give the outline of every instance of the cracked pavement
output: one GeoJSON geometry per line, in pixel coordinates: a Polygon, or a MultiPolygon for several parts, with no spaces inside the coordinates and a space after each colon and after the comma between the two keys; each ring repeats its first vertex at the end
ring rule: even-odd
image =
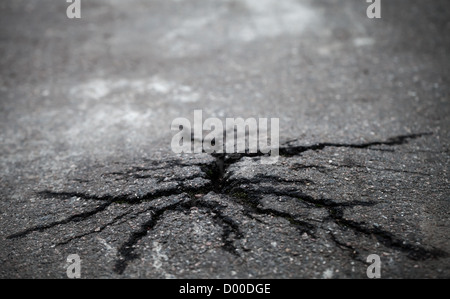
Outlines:
{"type": "Polygon", "coordinates": [[[1,2],[0,159],[1,174],[0,183],[0,278],[66,278],[67,256],[76,253],[82,258],[82,278],[366,278],[367,255],[380,255],[382,278],[450,278],[449,166],[449,54],[450,5],[445,1],[383,1],[382,20],[367,19],[365,1],[226,0],[210,1],[82,1],[82,20],[67,20],[65,2],[16,0],[1,2]],[[280,156],[277,164],[261,165],[261,154],[173,154],[170,149],[172,120],[178,117],[192,118],[194,109],[201,109],[207,117],[276,117],[280,119],[280,156]]]}

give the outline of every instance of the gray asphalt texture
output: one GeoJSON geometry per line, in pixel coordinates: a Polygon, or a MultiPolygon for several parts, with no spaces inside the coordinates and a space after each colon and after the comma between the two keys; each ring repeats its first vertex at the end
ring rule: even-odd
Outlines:
{"type": "Polygon", "coordinates": [[[82,0],[82,19],[67,19],[65,1],[32,1],[17,0],[0,2],[0,278],[66,278],[67,255],[78,254],[81,258],[81,278],[366,278],[368,254],[380,255],[382,278],[450,278],[449,164],[450,136],[449,60],[450,33],[450,2],[442,0],[382,1],[382,19],[367,19],[367,1],[283,0],[152,1],[82,0]],[[194,109],[202,109],[205,117],[280,118],[280,159],[275,165],[261,165],[259,155],[174,154],[170,149],[172,120],[180,116],[192,119],[194,109]]]}

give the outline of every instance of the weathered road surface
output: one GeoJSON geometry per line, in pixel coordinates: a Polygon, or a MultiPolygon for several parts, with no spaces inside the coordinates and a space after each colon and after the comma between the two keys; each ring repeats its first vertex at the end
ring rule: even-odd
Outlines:
{"type": "Polygon", "coordinates": [[[450,136],[449,67],[450,25],[448,1],[382,1],[382,19],[373,20],[366,18],[366,1],[297,1],[293,0],[151,1],[82,1],[82,20],[68,20],[65,1],[11,1],[0,3],[0,198],[0,278],[65,278],[68,254],[78,254],[82,260],[82,277],[215,278],[366,278],[367,256],[374,253],[381,257],[383,278],[450,278],[449,163],[450,136]],[[281,146],[279,163],[261,166],[258,156],[234,155],[174,155],[170,149],[172,120],[177,117],[193,118],[193,109],[202,109],[205,117],[279,117],[281,146]]]}

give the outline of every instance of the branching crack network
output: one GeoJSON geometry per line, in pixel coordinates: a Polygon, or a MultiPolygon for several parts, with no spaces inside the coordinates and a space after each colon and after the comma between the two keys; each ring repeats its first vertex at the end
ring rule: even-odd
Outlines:
{"type": "MultiPolygon", "coordinates": [[[[429,249],[404,241],[390,232],[362,223],[349,220],[344,217],[344,209],[359,206],[374,206],[376,202],[360,201],[338,202],[330,198],[315,198],[300,191],[287,188],[271,187],[258,185],[258,188],[242,188],[242,185],[256,185],[262,182],[271,183],[289,182],[302,185],[315,183],[307,179],[299,179],[287,181],[275,175],[258,175],[248,179],[233,179],[226,175],[229,168],[244,157],[255,157],[264,155],[260,153],[254,154],[246,153],[242,154],[212,154],[215,162],[194,164],[185,163],[179,160],[167,161],[170,166],[199,166],[208,183],[199,187],[185,186],[177,186],[148,193],[140,196],[122,195],[118,196],[108,195],[99,196],[81,192],[56,192],[47,190],[39,193],[42,197],[63,199],[75,197],[88,201],[96,201],[100,204],[93,209],[72,215],[62,220],[35,226],[8,236],[8,239],[22,238],[34,232],[41,232],[57,226],[84,221],[104,211],[114,204],[128,205],[125,209],[111,220],[94,230],[88,231],[59,242],[55,246],[61,246],[94,233],[98,233],[110,226],[120,224],[129,216],[150,213],[149,219],[143,222],[137,230],[131,232],[128,238],[120,245],[114,270],[119,274],[123,273],[129,264],[140,256],[135,251],[135,245],[159,224],[165,216],[173,211],[187,213],[194,207],[211,215],[214,223],[222,228],[222,249],[236,256],[240,256],[235,243],[245,235],[238,223],[224,211],[225,207],[214,201],[208,201],[195,195],[213,192],[237,203],[242,207],[244,216],[260,221],[255,215],[268,216],[285,219],[302,234],[307,234],[314,237],[318,226],[311,221],[302,220],[300,215],[271,208],[266,208],[261,205],[261,199],[266,195],[282,196],[297,199],[308,206],[326,210],[328,216],[324,220],[333,222],[344,230],[351,230],[355,233],[374,237],[382,244],[390,248],[403,252],[411,259],[420,260],[445,256],[447,254],[437,249],[429,249]],[[132,210],[128,206],[176,195],[183,195],[187,199],[161,207],[149,207],[137,212],[132,210]]],[[[410,140],[430,134],[422,133],[392,137],[384,141],[376,141],[364,143],[319,143],[307,146],[298,146],[292,145],[296,140],[290,141],[280,148],[280,155],[287,157],[298,156],[307,151],[319,151],[329,147],[339,147],[359,149],[365,149],[377,146],[393,146],[405,144],[410,140]]],[[[138,179],[152,177],[150,171],[163,170],[168,166],[159,166],[157,161],[151,161],[148,167],[130,167],[126,171],[104,173],[103,176],[119,178],[129,176],[138,179]],[[141,174],[144,170],[150,174],[141,174]]],[[[339,247],[350,252],[352,259],[358,259],[357,249],[338,240],[335,235],[330,234],[331,240],[339,247]]],[[[319,165],[297,165],[296,170],[314,168],[320,171],[325,171],[329,168],[319,165]]],[[[181,179],[186,180],[194,179],[195,175],[181,179]]],[[[396,171],[391,168],[385,171],[396,171]]],[[[364,167],[357,164],[355,167],[364,167]]]]}

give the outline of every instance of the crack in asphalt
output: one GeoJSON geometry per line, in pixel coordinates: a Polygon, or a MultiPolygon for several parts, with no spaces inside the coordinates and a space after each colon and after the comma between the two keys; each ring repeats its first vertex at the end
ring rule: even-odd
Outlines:
{"type": "Polygon", "coordinates": [[[142,224],[139,230],[133,232],[127,241],[121,245],[118,251],[120,256],[115,265],[114,269],[118,274],[122,274],[125,270],[127,266],[132,260],[136,259],[140,256],[134,252],[134,246],[156,226],[165,213],[172,211],[188,212],[191,208],[195,207],[202,210],[205,210],[214,216],[212,217],[216,224],[222,227],[222,248],[227,251],[235,255],[238,255],[231,236],[233,233],[239,240],[242,236],[239,227],[229,216],[224,215],[221,211],[224,207],[219,204],[195,199],[191,199],[187,201],[175,203],[162,208],[153,210],[153,214],[150,219],[142,224]]]}
{"type": "MultiPolygon", "coordinates": [[[[422,260],[447,256],[447,253],[437,249],[429,249],[409,243],[380,228],[369,228],[366,223],[344,219],[343,209],[359,206],[375,206],[376,202],[364,201],[337,202],[328,198],[315,198],[296,189],[269,187],[257,185],[263,183],[278,183],[315,184],[309,179],[287,180],[274,175],[257,175],[249,179],[232,179],[227,176],[227,169],[245,157],[256,157],[264,155],[259,153],[223,154],[210,154],[216,160],[211,163],[184,163],[178,160],[165,161],[162,167],[158,161],[149,161],[148,167],[131,167],[121,172],[105,172],[102,176],[132,177],[136,179],[153,178],[152,174],[141,174],[137,172],[151,172],[177,166],[185,167],[197,166],[201,168],[201,173],[178,179],[175,181],[186,181],[199,177],[207,179],[208,184],[198,187],[184,185],[150,192],[139,196],[135,194],[113,195],[98,195],[79,192],[57,192],[46,190],[38,193],[43,197],[65,199],[75,197],[85,200],[104,202],[96,208],[48,224],[38,225],[8,236],[8,239],[22,238],[33,232],[42,232],[53,227],[86,220],[104,211],[113,204],[137,204],[175,195],[186,195],[187,199],[158,208],[150,207],[133,214],[129,209],[98,228],[69,238],[56,244],[58,246],[64,245],[88,235],[100,232],[110,226],[124,222],[126,216],[151,212],[150,218],[140,225],[139,229],[131,232],[128,239],[119,247],[117,260],[114,269],[115,273],[122,274],[130,263],[139,257],[135,250],[135,245],[151,231],[168,213],[177,212],[187,213],[194,207],[209,214],[213,220],[222,230],[222,249],[238,257],[240,256],[234,243],[244,236],[237,222],[223,212],[225,207],[216,202],[199,199],[196,195],[213,192],[227,198],[243,207],[243,215],[251,219],[261,221],[254,215],[267,216],[285,219],[302,234],[306,233],[314,238],[318,226],[303,219],[300,215],[261,206],[261,198],[268,195],[283,196],[297,199],[310,208],[326,209],[328,216],[321,221],[332,221],[343,230],[351,230],[357,234],[374,237],[385,246],[404,253],[412,260],[422,260]],[[243,188],[242,184],[258,186],[254,188],[249,187],[243,188]]],[[[409,140],[432,134],[430,132],[391,137],[384,141],[375,141],[363,143],[319,143],[307,146],[295,146],[291,145],[295,140],[290,141],[280,148],[280,155],[287,157],[298,156],[309,150],[318,151],[330,147],[339,147],[365,149],[375,146],[392,146],[406,144],[409,140]]],[[[330,233],[330,239],[340,248],[349,252],[350,258],[364,262],[358,256],[357,249],[338,240],[334,235],[330,233]]],[[[291,168],[296,170],[313,168],[323,172],[331,169],[320,165],[305,165],[295,164],[291,168]]],[[[361,165],[333,165],[339,167],[358,167],[361,165]]]]}
{"type": "MultiPolygon", "coordinates": [[[[388,146],[402,145],[406,143],[410,140],[425,136],[432,135],[431,131],[424,133],[418,133],[414,134],[402,135],[391,137],[384,141],[377,141],[361,143],[329,143],[327,142],[323,143],[319,143],[307,146],[294,146],[280,147],[279,153],[283,156],[296,156],[304,152],[311,150],[315,151],[324,149],[327,147],[341,147],[348,148],[363,149],[375,146],[379,146],[383,145],[388,146]]],[[[292,140],[286,143],[288,145],[298,140],[292,140]]]]}
{"type": "Polygon", "coordinates": [[[85,220],[105,210],[113,203],[111,202],[107,202],[94,209],[73,215],[67,218],[47,224],[39,225],[32,227],[20,232],[7,236],[7,239],[12,239],[21,238],[33,232],[42,232],[45,230],[55,227],[55,226],[67,224],[73,222],[80,222],[85,220]]]}
{"type": "Polygon", "coordinates": [[[425,249],[424,247],[415,245],[405,241],[397,237],[391,233],[387,231],[381,229],[377,227],[368,228],[364,223],[357,222],[343,218],[343,213],[339,209],[332,214],[332,217],[337,224],[351,229],[356,232],[371,236],[375,236],[378,241],[382,244],[389,248],[395,249],[400,251],[406,253],[409,258],[413,260],[425,260],[433,258],[447,257],[449,255],[447,253],[439,249],[434,248],[432,249],[425,249]]]}

